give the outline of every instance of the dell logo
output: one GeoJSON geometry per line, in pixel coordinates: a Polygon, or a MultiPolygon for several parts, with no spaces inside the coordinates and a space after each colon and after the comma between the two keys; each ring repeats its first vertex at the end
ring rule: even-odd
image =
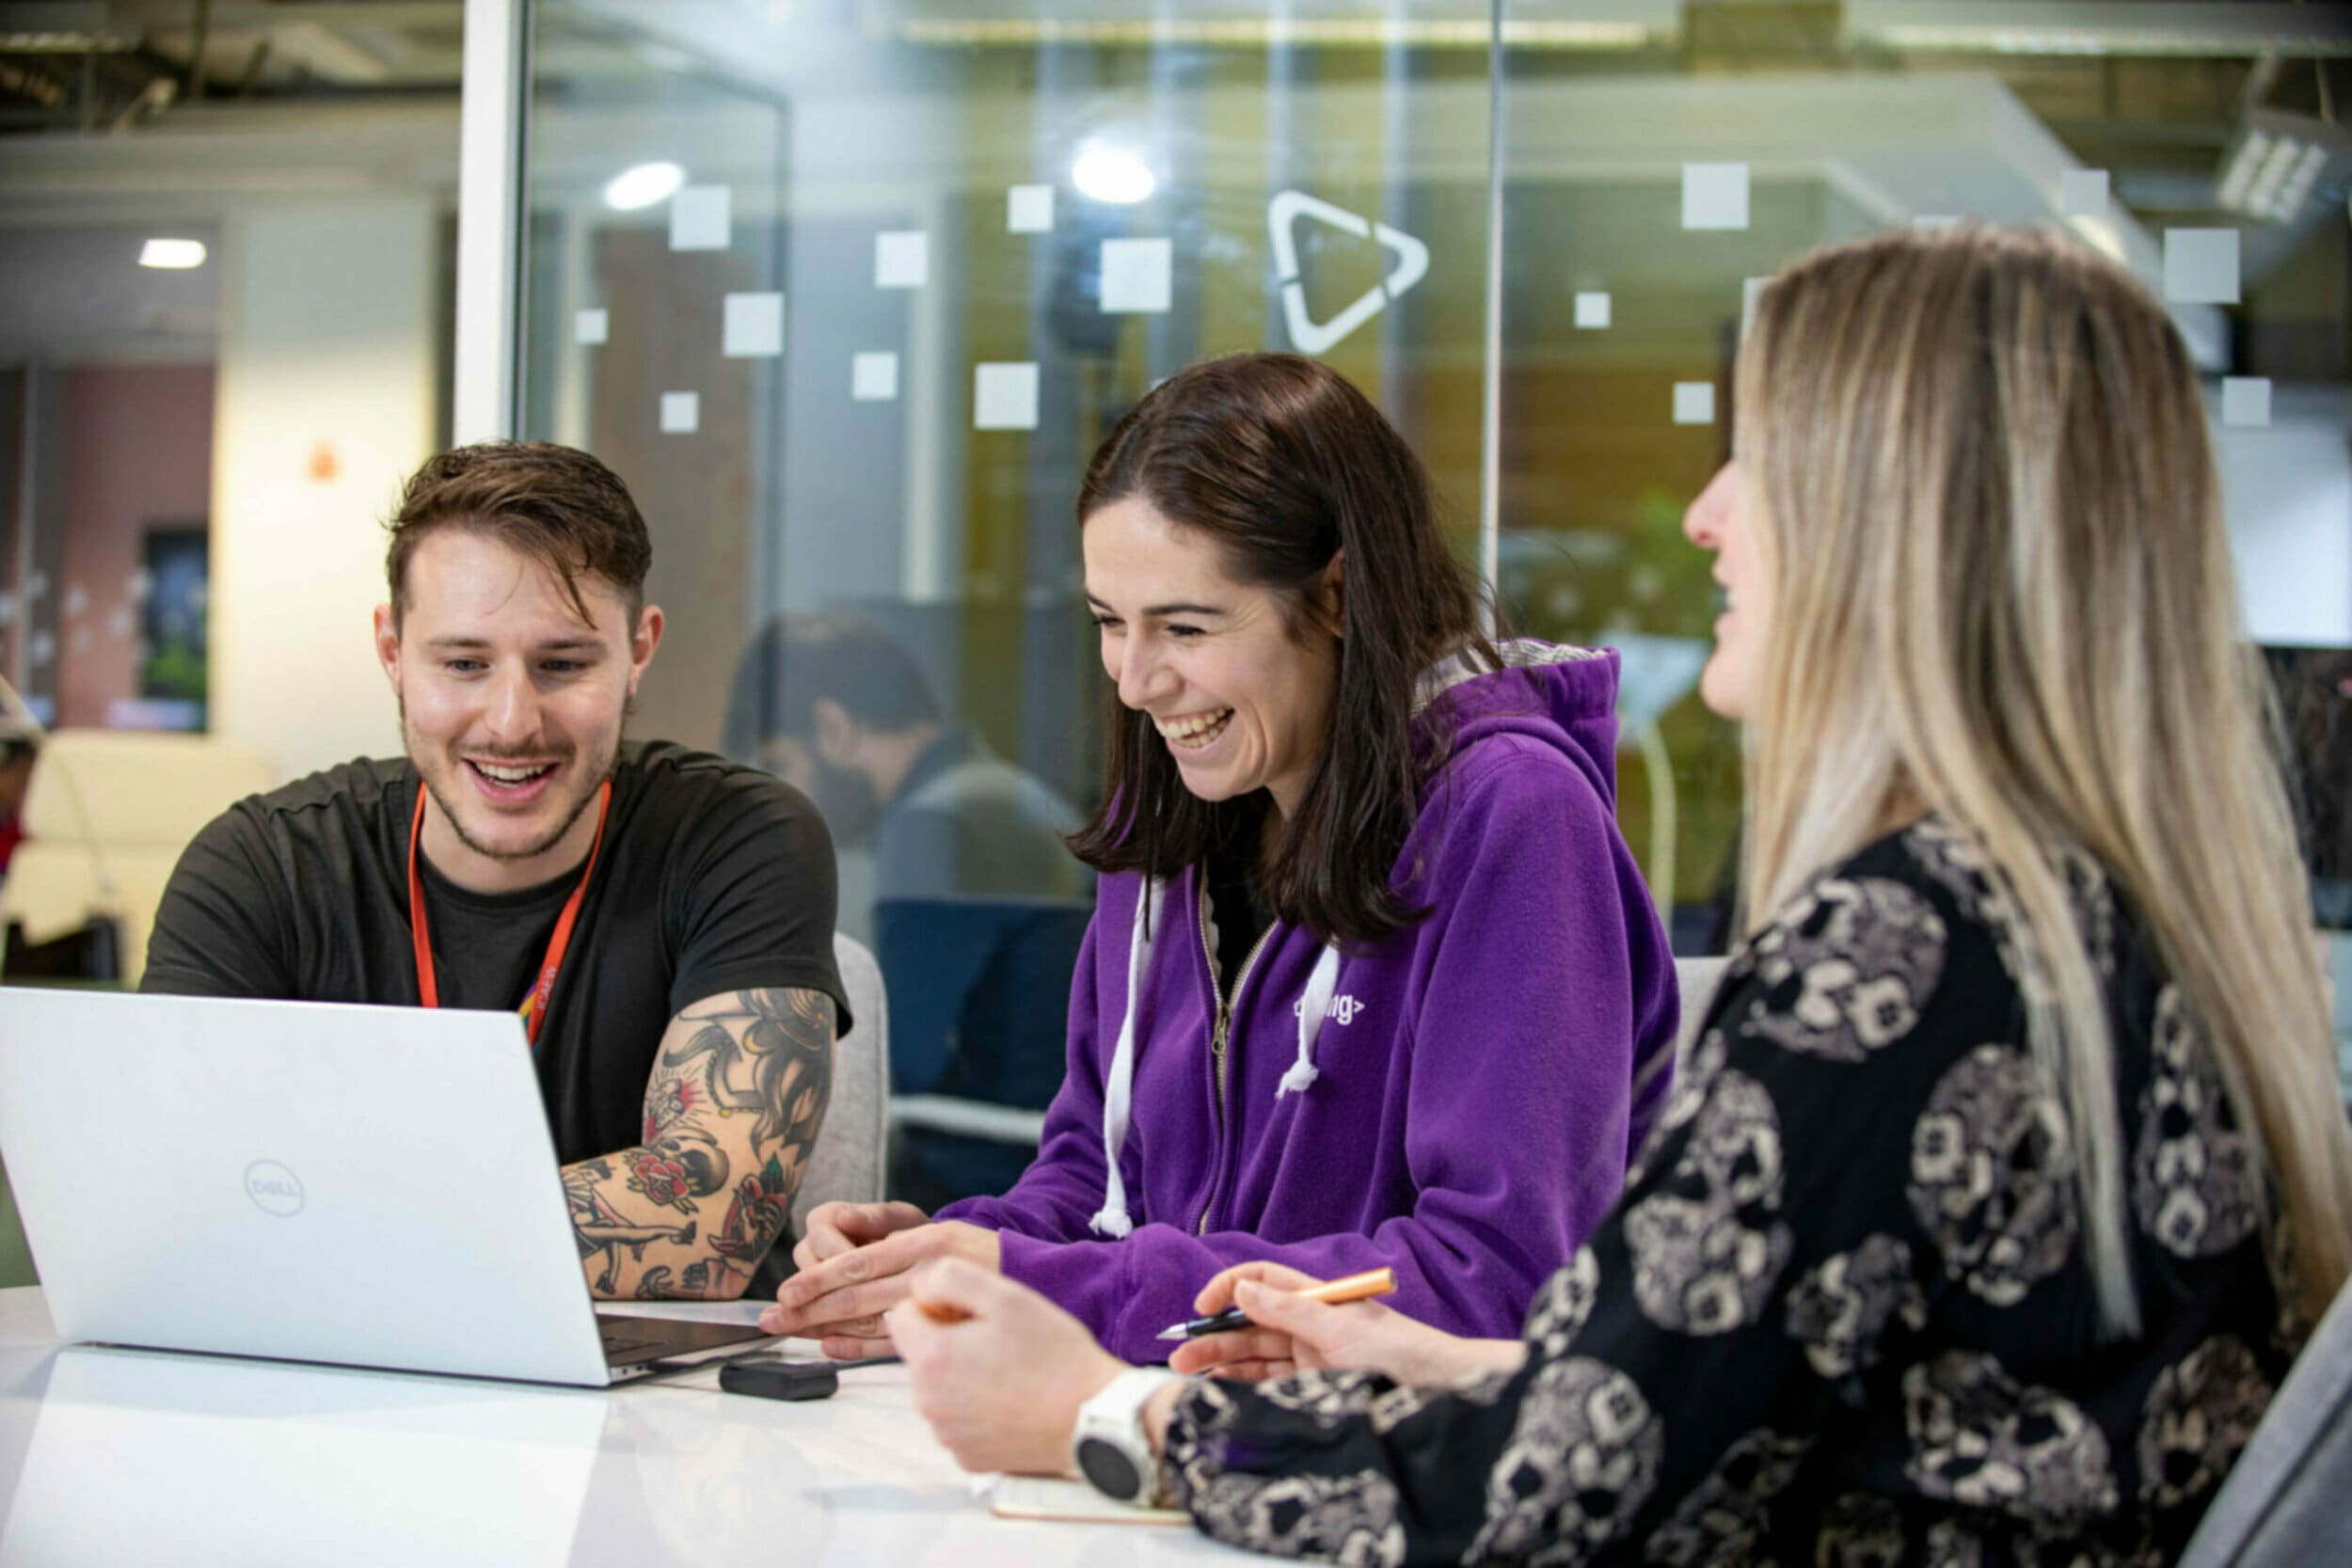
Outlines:
{"type": "Polygon", "coordinates": [[[289,1168],[276,1161],[261,1160],[247,1166],[244,1177],[246,1195],[257,1207],[273,1216],[290,1217],[301,1212],[305,1202],[305,1191],[299,1178],[289,1168]]]}

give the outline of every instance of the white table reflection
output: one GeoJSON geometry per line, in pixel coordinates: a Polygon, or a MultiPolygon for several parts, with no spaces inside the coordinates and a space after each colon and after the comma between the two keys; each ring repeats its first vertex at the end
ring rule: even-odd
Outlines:
{"type": "MultiPolygon", "coordinates": [[[[849,1371],[833,1401],[795,1404],[721,1394],[713,1371],[603,1392],[57,1344],[39,1290],[0,1291],[0,1568],[119,1563],[625,1565],[755,1560],[767,1568],[824,1564],[1085,1565],[1253,1560],[1179,1528],[1023,1523],[994,1518],[914,1413],[902,1369],[849,1371]]],[[[662,1308],[662,1315],[695,1316],[750,1311],[747,1307],[662,1308]]]]}

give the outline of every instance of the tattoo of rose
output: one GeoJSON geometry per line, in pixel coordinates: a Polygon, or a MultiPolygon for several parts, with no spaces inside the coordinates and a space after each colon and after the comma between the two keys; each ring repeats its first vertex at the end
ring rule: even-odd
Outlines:
{"type": "Polygon", "coordinates": [[[636,1159],[629,1186],[644,1193],[654,1201],[691,1212],[693,1208],[690,1193],[688,1169],[681,1162],[658,1153],[645,1153],[636,1159]]]}

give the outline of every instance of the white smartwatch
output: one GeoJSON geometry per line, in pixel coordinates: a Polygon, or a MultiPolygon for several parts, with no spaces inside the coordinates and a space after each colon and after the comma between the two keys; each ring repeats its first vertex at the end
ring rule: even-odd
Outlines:
{"type": "Polygon", "coordinates": [[[1097,1491],[1118,1502],[1146,1507],[1158,1500],[1159,1466],[1141,1419],[1144,1406],[1160,1387],[1183,1381],[1181,1375],[1162,1368],[1132,1368],[1120,1372],[1079,1408],[1072,1440],[1073,1455],[1082,1475],[1097,1491]]]}

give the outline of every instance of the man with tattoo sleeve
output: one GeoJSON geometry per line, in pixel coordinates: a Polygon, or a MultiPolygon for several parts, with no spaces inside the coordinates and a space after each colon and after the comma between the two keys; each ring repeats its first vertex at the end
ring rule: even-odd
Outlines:
{"type": "Polygon", "coordinates": [[[836,879],[830,838],[811,802],[781,780],[662,741],[624,741],[623,724],[662,633],[662,610],[643,601],[651,543],[621,481],[588,454],[542,443],[462,448],[432,459],[409,481],[389,529],[389,602],[375,611],[374,644],[399,710],[405,755],[349,763],[238,803],[204,830],[181,859],[159,908],[143,990],[199,995],[517,1009],[524,1019],[588,1283],[599,1297],[738,1297],[784,1227],[829,1100],[833,1041],[850,1024],[832,951],[836,879]]]}

